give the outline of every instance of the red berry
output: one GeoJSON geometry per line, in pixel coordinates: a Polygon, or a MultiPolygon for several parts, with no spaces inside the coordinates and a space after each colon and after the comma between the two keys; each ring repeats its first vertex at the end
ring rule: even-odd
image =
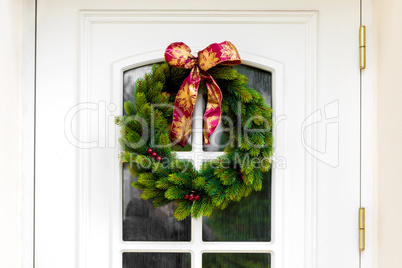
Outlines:
{"type": "Polygon", "coordinates": [[[200,196],[199,195],[195,195],[194,197],[194,201],[195,199],[196,201],[200,199],[200,196]]]}
{"type": "Polygon", "coordinates": [[[188,200],[190,196],[187,194],[184,196],[185,201],[186,200],[188,200]]]}
{"type": "Polygon", "coordinates": [[[241,174],[240,176],[243,181],[244,179],[244,174],[241,174]]]}
{"type": "Polygon", "coordinates": [[[148,154],[150,154],[154,151],[150,148],[148,148],[147,151],[148,154]]]}
{"type": "Polygon", "coordinates": [[[166,93],[167,97],[170,97],[172,95],[170,93],[166,93]]]}
{"type": "Polygon", "coordinates": [[[194,195],[192,193],[189,198],[190,201],[194,201],[194,195]]]}
{"type": "Polygon", "coordinates": [[[161,156],[156,156],[156,158],[154,158],[158,161],[161,161],[162,157],[161,159],[161,156]]]}
{"type": "Polygon", "coordinates": [[[158,156],[157,155],[157,153],[156,152],[152,152],[151,156],[154,157],[158,156]]]}

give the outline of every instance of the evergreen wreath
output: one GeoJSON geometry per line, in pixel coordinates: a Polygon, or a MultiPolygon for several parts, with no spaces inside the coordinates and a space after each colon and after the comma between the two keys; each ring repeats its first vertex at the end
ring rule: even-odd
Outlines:
{"type": "MultiPolygon", "coordinates": [[[[170,137],[170,127],[172,123],[173,105],[177,93],[183,81],[189,74],[191,70],[171,66],[166,62],[159,65],[154,64],[150,73],[137,80],[134,89],[135,102],[128,101],[124,103],[125,115],[116,118],[116,123],[120,126],[121,136],[119,140],[122,150],[120,157],[121,161],[127,163],[129,169],[133,176],[138,178],[131,185],[142,190],[141,199],[153,199],[153,207],[160,207],[173,202],[177,205],[174,213],[175,219],[184,220],[190,213],[193,217],[210,216],[214,208],[224,209],[233,201],[238,201],[256,191],[261,191],[263,180],[263,173],[269,171],[271,158],[273,154],[272,117],[272,110],[266,103],[262,95],[253,89],[248,87],[248,79],[229,66],[220,65],[210,68],[208,72],[218,84],[223,96],[221,107],[224,117],[221,121],[223,126],[232,128],[231,142],[224,150],[225,154],[214,160],[203,163],[199,172],[195,169],[191,161],[178,159],[172,148],[170,137]],[[238,108],[238,102],[241,102],[241,109],[238,108]],[[253,131],[244,131],[246,128],[253,131]]],[[[201,93],[206,93],[207,89],[202,80],[199,89],[201,93]]]]}

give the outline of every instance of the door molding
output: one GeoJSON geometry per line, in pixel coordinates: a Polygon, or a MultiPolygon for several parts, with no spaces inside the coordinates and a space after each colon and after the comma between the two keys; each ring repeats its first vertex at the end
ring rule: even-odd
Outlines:
{"type": "MultiPolygon", "coordinates": [[[[80,77],[81,77],[79,93],[81,103],[89,103],[91,86],[87,78],[92,69],[90,63],[93,26],[101,24],[135,23],[135,24],[160,22],[169,23],[240,23],[251,22],[265,24],[277,23],[288,24],[304,24],[307,43],[306,80],[306,90],[304,94],[305,119],[317,109],[316,72],[317,38],[317,11],[208,11],[204,10],[190,11],[93,11],[83,10],[80,15],[81,29],[80,77]]],[[[305,182],[304,192],[306,207],[305,214],[304,233],[307,238],[305,244],[305,267],[316,267],[316,257],[317,215],[316,201],[317,167],[313,151],[312,155],[305,153],[304,158],[304,171],[303,178],[305,182]]],[[[91,179],[90,152],[86,150],[80,150],[78,161],[79,213],[79,268],[87,268],[88,246],[88,226],[91,203],[89,189],[91,179]]],[[[163,60],[161,56],[165,50],[149,51],[115,61],[111,67],[113,79],[120,77],[112,82],[110,97],[111,103],[115,103],[118,112],[122,110],[122,72],[130,68],[163,60]]],[[[284,76],[282,64],[271,59],[265,58],[252,53],[240,52],[243,62],[252,66],[273,72],[273,94],[274,116],[285,114],[283,100],[275,89],[282,87],[284,76]]],[[[110,254],[112,268],[121,262],[122,241],[120,235],[113,235],[113,225],[118,227],[120,234],[122,222],[121,205],[117,200],[121,199],[120,184],[110,180],[111,197],[110,202],[111,223],[110,232],[110,254]]],[[[283,203],[284,181],[282,171],[273,169],[274,176],[278,178],[275,192],[278,196],[280,206],[271,213],[279,219],[273,223],[273,228],[283,237],[284,208],[283,203]]],[[[89,121],[89,115],[84,113],[80,118],[78,128],[79,140],[84,141],[90,140],[91,136],[87,128],[89,121]]],[[[273,237],[273,241],[266,243],[269,251],[247,246],[250,251],[275,252],[282,254],[284,245],[279,242],[284,240],[273,237]]],[[[164,242],[159,250],[166,251],[173,250],[182,252],[183,245],[192,245],[192,242],[164,242]]],[[[109,158],[113,163],[113,174],[123,174],[117,156],[120,148],[115,148],[109,158]]],[[[312,146],[317,142],[315,138],[318,133],[315,129],[304,135],[312,146]]],[[[128,251],[136,249],[133,242],[125,242],[124,247],[128,251]]],[[[272,253],[273,259],[280,268],[282,258],[272,253]]],[[[152,243],[146,242],[134,242],[144,247],[153,248],[152,243]]],[[[273,131],[279,135],[284,135],[283,126],[273,131]]],[[[277,144],[277,150],[283,148],[284,144],[277,144]]],[[[216,244],[217,250],[223,246],[221,242],[216,244]]],[[[237,243],[243,247],[248,244],[237,243]]],[[[202,256],[194,256],[197,260],[202,256]]],[[[199,48],[194,47],[194,52],[199,48]]]]}
{"type": "Polygon", "coordinates": [[[20,265],[24,268],[34,267],[34,260],[35,248],[34,244],[35,230],[34,220],[35,214],[35,150],[36,102],[36,29],[37,22],[36,17],[36,1],[32,0],[23,0],[21,4],[22,8],[22,13],[21,17],[14,17],[15,25],[20,25],[20,28],[13,26],[16,32],[20,31],[21,37],[21,47],[15,48],[20,50],[22,63],[21,78],[21,104],[22,110],[21,123],[21,173],[20,200],[21,211],[20,212],[20,226],[21,252],[16,256],[20,256],[20,265]]]}

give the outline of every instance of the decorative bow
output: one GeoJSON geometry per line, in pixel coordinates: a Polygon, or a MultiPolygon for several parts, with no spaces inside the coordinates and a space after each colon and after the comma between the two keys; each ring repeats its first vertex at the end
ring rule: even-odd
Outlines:
{"type": "Polygon", "coordinates": [[[203,50],[198,52],[198,58],[193,56],[189,47],[185,44],[181,42],[172,43],[167,48],[165,52],[165,59],[171,66],[189,69],[192,69],[189,75],[182,84],[177,94],[174,105],[173,119],[171,133],[171,137],[174,141],[178,141],[184,147],[192,131],[192,115],[196,101],[198,88],[201,80],[205,81],[208,91],[208,101],[204,117],[204,140],[205,144],[209,144],[209,136],[214,132],[220,121],[221,115],[221,110],[222,92],[213,77],[206,71],[219,64],[230,65],[236,65],[241,63],[240,56],[235,46],[228,41],[220,43],[214,43],[210,45],[203,50]]]}

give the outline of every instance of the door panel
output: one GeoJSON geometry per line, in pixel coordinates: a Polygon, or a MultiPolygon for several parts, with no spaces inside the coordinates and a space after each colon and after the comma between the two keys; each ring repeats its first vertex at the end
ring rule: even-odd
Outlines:
{"type": "MultiPolygon", "coordinates": [[[[169,259],[187,266],[189,258],[193,267],[201,267],[206,260],[228,258],[237,259],[240,253],[252,260],[262,258],[270,262],[272,267],[358,267],[356,213],[359,203],[358,163],[359,159],[358,118],[358,52],[355,48],[358,24],[358,3],[284,1],[280,4],[255,2],[254,10],[315,10],[311,11],[246,11],[246,4],[235,5],[240,11],[132,11],[141,5],[119,0],[111,5],[101,1],[73,1],[59,5],[44,1],[38,1],[36,201],[36,260],[38,267],[89,267],[122,267],[123,262],[135,258],[146,259],[148,252],[159,252],[154,258],[169,259]],[[244,64],[272,73],[272,105],[274,110],[276,146],[271,179],[271,201],[272,226],[270,239],[259,242],[207,242],[202,240],[202,220],[191,220],[191,241],[174,242],[130,241],[123,240],[123,192],[122,167],[118,161],[117,131],[113,122],[114,116],[121,114],[123,98],[123,71],[163,60],[164,49],[172,42],[184,41],[194,53],[212,43],[229,40],[238,48],[244,64]]],[[[206,8],[204,3],[188,7],[197,9],[206,8]]],[[[178,1],[168,7],[182,7],[178,1]]]]}

